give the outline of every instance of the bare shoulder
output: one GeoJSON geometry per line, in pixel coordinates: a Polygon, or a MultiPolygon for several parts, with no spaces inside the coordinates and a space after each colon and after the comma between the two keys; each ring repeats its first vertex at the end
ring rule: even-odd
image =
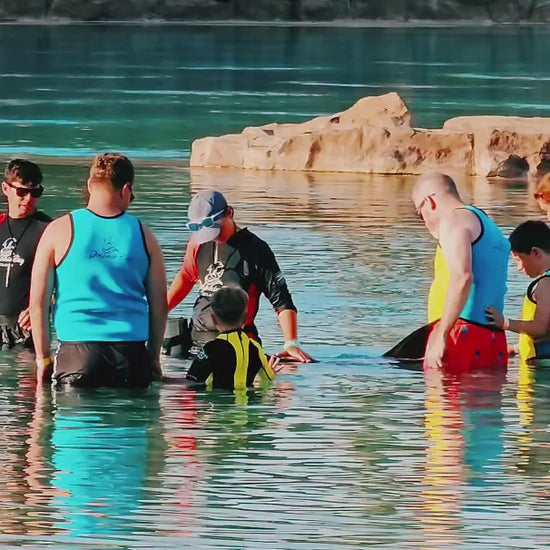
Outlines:
{"type": "Polygon", "coordinates": [[[141,225],[146,244],[148,249],[151,250],[151,247],[157,247],[159,246],[158,241],[155,235],[151,229],[146,225],[142,223],[141,224],[141,225]]]}
{"type": "Polygon", "coordinates": [[[550,277],[544,276],[537,284],[533,296],[540,306],[540,302],[546,302],[550,301],[550,277]]]}
{"type": "Polygon", "coordinates": [[[72,224],[70,215],[67,214],[53,220],[49,223],[44,231],[43,236],[43,240],[47,241],[51,239],[55,239],[66,236],[70,238],[72,230],[72,224]]]}
{"type": "Polygon", "coordinates": [[[481,222],[479,216],[474,212],[467,208],[456,208],[450,212],[448,216],[444,220],[442,224],[442,230],[445,232],[458,238],[465,237],[469,238],[471,242],[475,241],[480,235],[482,228],[481,222]]]}

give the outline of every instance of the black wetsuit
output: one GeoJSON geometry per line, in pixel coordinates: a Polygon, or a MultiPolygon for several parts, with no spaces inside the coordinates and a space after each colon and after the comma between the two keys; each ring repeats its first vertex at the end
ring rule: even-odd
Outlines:
{"type": "Polygon", "coordinates": [[[275,376],[259,343],[250,338],[240,329],[235,329],[220,334],[213,340],[207,343],[192,364],[187,373],[186,378],[197,383],[205,384],[209,387],[227,389],[242,389],[253,386],[256,377],[266,380],[272,380],[275,376]]]}
{"type": "Polygon", "coordinates": [[[192,238],[189,242],[181,270],[183,277],[187,282],[199,284],[199,296],[195,302],[192,322],[193,328],[192,335],[195,342],[203,343],[214,339],[218,333],[212,318],[210,303],[213,293],[225,284],[236,284],[248,293],[249,301],[244,331],[257,339],[257,330],[254,322],[259,306],[260,295],[264,294],[277,312],[288,309],[296,311],[290,292],[274,255],[268,244],[245,228],[238,231],[226,242],[222,244],[211,242],[201,245],[196,244],[192,238]]]}
{"type": "Polygon", "coordinates": [[[41,212],[37,212],[32,215],[18,219],[11,218],[5,214],[0,215],[0,310],[1,346],[12,347],[17,343],[25,343],[30,345],[29,334],[22,330],[17,321],[19,314],[29,306],[29,300],[32,266],[37,246],[44,230],[52,218],[41,212]]]}

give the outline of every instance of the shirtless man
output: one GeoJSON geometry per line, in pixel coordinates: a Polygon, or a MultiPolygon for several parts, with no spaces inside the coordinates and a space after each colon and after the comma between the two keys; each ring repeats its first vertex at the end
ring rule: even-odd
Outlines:
{"type": "Polygon", "coordinates": [[[414,187],[412,197],[417,215],[422,219],[429,232],[438,242],[435,260],[435,272],[428,302],[428,321],[435,323],[428,341],[424,361],[424,367],[446,367],[467,370],[477,367],[490,367],[507,366],[507,350],[504,332],[486,323],[485,308],[492,304],[502,311],[506,289],[508,261],[510,246],[498,227],[482,210],[462,202],[453,179],[444,174],[434,172],[421,176],[414,187]]]}

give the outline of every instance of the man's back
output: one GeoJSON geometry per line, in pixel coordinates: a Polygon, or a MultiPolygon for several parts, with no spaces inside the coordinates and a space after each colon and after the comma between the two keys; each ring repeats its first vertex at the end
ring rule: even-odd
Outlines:
{"type": "Polygon", "coordinates": [[[149,265],[149,260],[140,223],[136,218],[126,213],[110,218],[101,217],[86,209],[81,209],[72,213],[73,239],[64,257],[56,268],[56,302],[54,312],[54,325],[61,341],[145,341],[148,337],[148,313],[145,295],[145,280],[149,265]]]}

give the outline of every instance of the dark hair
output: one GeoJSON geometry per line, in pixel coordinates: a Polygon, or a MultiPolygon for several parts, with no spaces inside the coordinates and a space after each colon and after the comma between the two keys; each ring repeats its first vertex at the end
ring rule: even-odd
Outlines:
{"type": "Polygon", "coordinates": [[[529,254],[534,247],[541,249],[545,252],[550,253],[550,228],[545,222],[541,221],[530,220],[521,224],[513,230],[509,237],[512,252],[529,254]]]}
{"type": "Polygon", "coordinates": [[[24,184],[33,187],[41,185],[43,178],[40,168],[33,162],[23,159],[12,159],[7,165],[5,171],[5,179],[7,183],[12,183],[16,180],[20,180],[24,184]]]}
{"type": "Polygon", "coordinates": [[[126,183],[133,184],[134,178],[134,168],[130,160],[124,155],[116,153],[107,153],[96,156],[93,161],[90,170],[90,178],[96,180],[109,181],[115,189],[122,189],[126,183]]]}
{"type": "Polygon", "coordinates": [[[245,318],[248,302],[248,294],[242,288],[235,286],[224,286],[215,292],[212,297],[211,306],[214,313],[222,323],[230,324],[243,323],[245,318]]]}

